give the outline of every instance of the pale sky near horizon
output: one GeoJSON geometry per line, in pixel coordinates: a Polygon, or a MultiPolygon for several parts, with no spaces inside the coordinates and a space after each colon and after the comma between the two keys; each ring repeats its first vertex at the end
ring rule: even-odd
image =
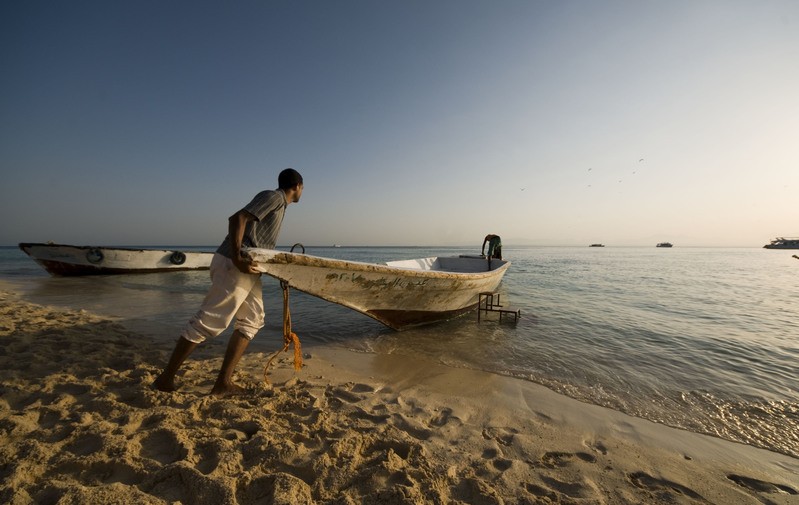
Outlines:
{"type": "Polygon", "coordinates": [[[288,208],[279,245],[481,245],[486,233],[500,234],[505,245],[652,245],[663,240],[686,246],[761,246],[777,236],[799,235],[799,2],[759,0],[595,1],[434,0],[430,1],[53,2],[12,0],[0,3],[0,245],[45,241],[84,245],[217,245],[226,235],[227,217],[247,203],[258,190],[275,188],[278,171],[290,165],[304,174],[303,201],[288,208]]]}

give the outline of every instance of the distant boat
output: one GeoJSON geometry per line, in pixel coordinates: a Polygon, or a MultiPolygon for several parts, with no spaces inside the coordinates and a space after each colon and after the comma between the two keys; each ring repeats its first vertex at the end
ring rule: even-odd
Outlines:
{"type": "Polygon", "coordinates": [[[799,238],[790,238],[778,237],[770,242],[770,243],[764,246],[764,248],[771,249],[799,249],[799,238]]]}
{"type": "Polygon", "coordinates": [[[604,244],[598,243],[593,243],[595,244],[590,244],[589,248],[590,247],[605,247],[604,244]]]}
{"type": "Polygon", "coordinates": [[[673,247],[673,244],[672,244],[668,242],[661,242],[656,245],[656,247],[669,248],[673,247]]]}
{"type": "Polygon", "coordinates": [[[53,276],[107,275],[120,274],[166,272],[209,269],[213,253],[189,251],[123,248],[88,246],[78,246],[48,243],[20,243],[19,247],[53,276]]]}
{"type": "Polygon", "coordinates": [[[450,319],[471,311],[478,305],[478,293],[495,291],[510,265],[509,261],[481,256],[439,257],[394,261],[382,264],[348,261],[266,249],[243,249],[244,254],[254,261],[257,269],[275,278],[288,282],[289,286],[328,301],[339,304],[367,315],[394,329],[401,329],[450,319]]]}

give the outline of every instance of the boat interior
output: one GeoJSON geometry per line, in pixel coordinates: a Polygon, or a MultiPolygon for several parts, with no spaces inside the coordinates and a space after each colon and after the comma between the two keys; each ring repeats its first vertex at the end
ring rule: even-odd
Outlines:
{"type": "Polygon", "coordinates": [[[386,266],[415,270],[452,272],[459,273],[474,273],[494,270],[508,262],[497,259],[491,259],[490,262],[487,258],[475,257],[429,257],[417,259],[392,261],[386,263],[386,266]]]}

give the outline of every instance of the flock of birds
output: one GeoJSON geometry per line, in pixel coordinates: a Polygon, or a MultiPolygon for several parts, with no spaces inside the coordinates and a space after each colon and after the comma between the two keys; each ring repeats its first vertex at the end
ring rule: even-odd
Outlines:
{"type": "MultiPolygon", "coordinates": [[[[640,158],[638,161],[638,163],[644,162],[645,160],[644,158],[640,158]]],[[[634,176],[637,172],[638,171],[634,170],[633,169],[632,173],[634,176]]],[[[520,187],[520,191],[525,191],[526,187],[522,187],[521,189],[520,187]]],[[[618,183],[622,183],[624,181],[621,179],[619,179],[618,183]]],[[[589,173],[591,170],[592,172],[592,168],[588,168],[589,173]]],[[[591,184],[588,184],[588,187],[591,187],[591,184]]]]}
{"type": "MultiPolygon", "coordinates": [[[[640,158],[638,161],[638,164],[646,160],[644,158],[640,158]]],[[[634,176],[637,172],[638,171],[634,170],[633,169],[632,173],[634,176]]],[[[618,182],[621,183],[623,182],[623,179],[619,179],[618,182]]],[[[591,170],[592,172],[592,168],[588,168],[589,173],[591,170]]],[[[591,184],[588,184],[588,187],[591,187],[591,184]]]]}

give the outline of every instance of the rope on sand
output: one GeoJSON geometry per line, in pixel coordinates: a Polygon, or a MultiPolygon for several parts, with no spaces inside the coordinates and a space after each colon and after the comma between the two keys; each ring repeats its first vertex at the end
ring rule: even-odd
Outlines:
{"type": "Polygon", "coordinates": [[[294,343],[294,361],[293,365],[296,372],[302,369],[302,361],[301,344],[298,335],[291,331],[291,319],[289,307],[289,284],[285,281],[280,282],[283,292],[283,331],[284,343],[283,348],[273,353],[269,358],[264,369],[264,382],[269,384],[268,373],[269,368],[273,360],[282,352],[286,352],[291,344],[294,343]]]}

